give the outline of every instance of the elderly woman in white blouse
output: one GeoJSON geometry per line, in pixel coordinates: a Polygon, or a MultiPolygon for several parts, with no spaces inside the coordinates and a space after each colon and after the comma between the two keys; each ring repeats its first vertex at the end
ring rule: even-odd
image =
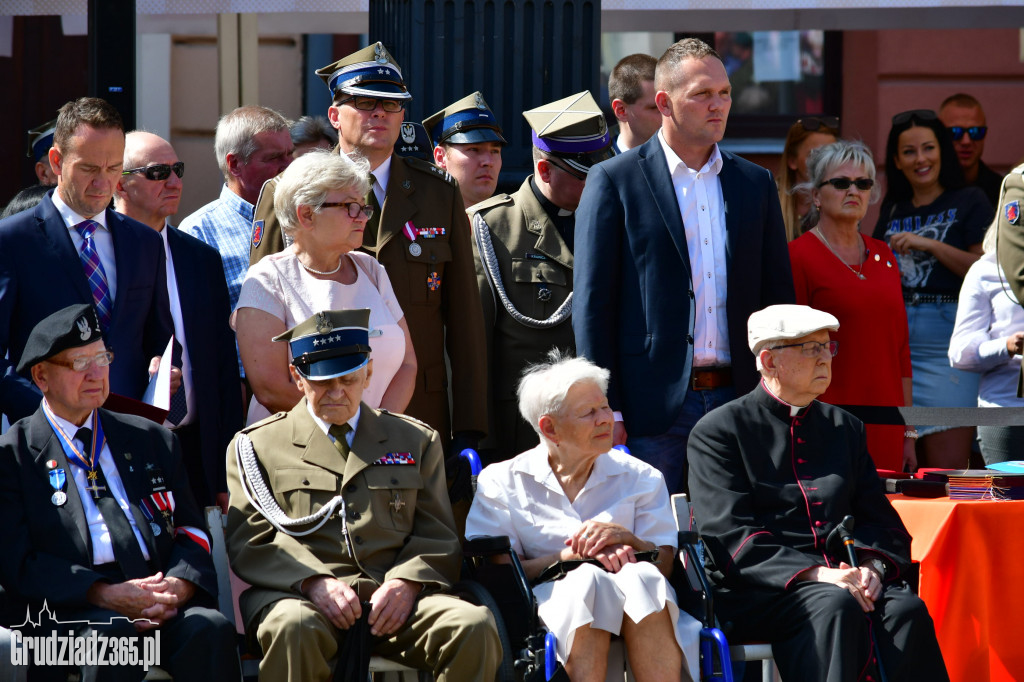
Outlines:
{"type": "MultiPolygon", "coordinates": [[[[1024,349],[1024,310],[1008,286],[996,258],[995,247],[996,224],[987,231],[983,243],[984,255],[969,268],[960,291],[955,326],[950,340],[949,357],[953,366],[959,369],[981,373],[978,407],[1024,407],[1024,399],[1017,398],[1017,385],[1021,370],[1021,356],[1024,349]]],[[[981,453],[986,464],[1022,459],[1020,445],[1024,440],[1024,426],[978,426],[978,435],[981,453]]]]}
{"type": "Polygon", "coordinates": [[[605,396],[609,372],[581,358],[563,359],[555,351],[550,362],[529,368],[518,387],[520,413],[540,435],[541,444],[508,461],[491,464],[481,473],[466,528],[467,538],[507,534],[531,581],[555,561],[595,558],[600,565],[584,564],[568,573],[563,579],[534,585],[541,620],[558,638],[558,655],[573,682],[605,680],[610,634],[622,634],[635,679],[642,682],[696,678],[698,622],[684,614],[680,616],[674,592],[668,581],[676,543],[676,532],[665,481],[654,467],[612,448],[613,415],[605,396]],[[636,552],[658,550],[658,563],[637,562],[636,552]],[[683,650],[690,665],[683,667],[683,650]]]}

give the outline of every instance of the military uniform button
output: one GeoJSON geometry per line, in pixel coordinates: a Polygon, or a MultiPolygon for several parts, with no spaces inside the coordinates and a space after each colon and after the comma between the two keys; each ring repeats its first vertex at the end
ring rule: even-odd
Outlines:
{"type": "Polygon", "coordinates": [[[302,484],[306,486],[310,485],[308,479],[303,479],[302,484]]]}
{"type": "Polygon", "coordinates": [[[351,483],[347,485],[345,489],[347,493],[352,493],[356,492],[357,488],[356,484],[352,483],[351,483]]]}
{"type": "Polygon", "coordinates": [[[393,485],[397,485],[398,483],[398,479],[394,477],[393,476],[390,480],[391,484],[393,485]]]}
{"type": "Polygon", "coordinates": [[[354,542],[358,545],[362,545],[363,543],[363,539],[361,536],[357,535],[354,538],[354,542]]]}
{"type": "Polygon", "coordinates": [[[359,512],[355,511],[353,513],[352,511],[350,518],[353,520],[358,520],[361,518],[361,514],[359,512]]]}

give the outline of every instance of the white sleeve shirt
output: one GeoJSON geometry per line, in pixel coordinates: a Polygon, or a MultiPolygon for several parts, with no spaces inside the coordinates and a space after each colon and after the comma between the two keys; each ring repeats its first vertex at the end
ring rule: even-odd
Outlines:
{"type": "Polygon", "coordinates": [[[696,310],[695,318],[693,366],[698,367],[731,365],[726,304],[727,295],[726,236],[725,207],[719,175],[722,167],[722,157],[716,143],[708,160],[700,170],[690,169],[670,147],[664,137],[663,132],[659,130],[658,139],[664,151],[683,223],[689,255],[696,310]]]}

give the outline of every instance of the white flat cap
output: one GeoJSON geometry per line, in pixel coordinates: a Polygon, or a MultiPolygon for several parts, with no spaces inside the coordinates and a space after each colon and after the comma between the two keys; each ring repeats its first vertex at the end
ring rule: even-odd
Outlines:
{"type": "Polygon", "coordinates": [[[769,341],[795,339],[822,330],[836,331],[840,328],[838,319],[831,314],[803,305],[782,304],[770,306],[754,313],[748,319],[748,345],[755,356],[769,341]]]}

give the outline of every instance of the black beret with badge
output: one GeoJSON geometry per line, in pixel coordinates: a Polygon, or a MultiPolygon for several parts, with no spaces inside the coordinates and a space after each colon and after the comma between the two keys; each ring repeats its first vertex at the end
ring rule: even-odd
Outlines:
{"type": "Polygon", "coordinates": [[[597,103],[588,90],[570,96],[522,113],[532,129],[532,141],[536,148],[552,156],[562,159],[576,171],[585,175],[589,172],[590,167],[613,156],[614,152],[606,120],[597,103]]]}
{"type": "Polygon", "coordinates": [[[369,343],[369,309],[344,309],[319,312],[280,335],[274,337],[272,341],[288,341],[292,357],[291,363],[304,378],[312,380],[325,380],[343,376],[358,370],[367,364],[371,350],[369,343]]]}
{"type": "Polygon", "coordinates": [[[69,349],[81,347],[103,339],[98,317],[92,304],[77,304],[62,309],[46,317],[35,326],[29,335],[17,369],[18,373],[27,376],[31,367],[69,349]]]}
{"type": "Polygon", "coordinates": [[[424,120],[423,124],[429,133],[432,143],[436,146],[440,144],[463,144],[487,142],[495,142],[507,144],[496,118],[484,100],[482,93],[477,91],[459,100],[424,120]]]}
{"type": "Polygon", "coordinates": [[[355,96],[394,100],[408,100],[412,98],[403,79],[400,67],[380,41],[319,69],[315,72],[326,84],[336,98],[340,94],[355,96]]]}

